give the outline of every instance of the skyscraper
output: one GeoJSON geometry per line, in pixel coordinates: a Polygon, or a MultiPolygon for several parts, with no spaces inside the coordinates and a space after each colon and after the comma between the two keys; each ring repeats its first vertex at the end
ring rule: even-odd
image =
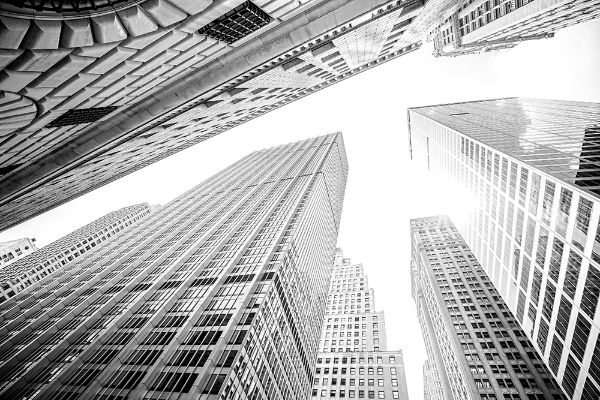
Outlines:
{"type": "Polygon", "coordinates": [[[95,398],[182,399],[305,399],[311,387],[339,223],[347,173],[347,162],[341,133],[330,135],[254,152],[149,215],[97,251],[86,254],[65,267],[65,274],[52,274],[1,305],[2,318],[0,322],[0,398],[56,399],[95,398]]]}
{"type": "Polygon", "coordinates": [[[411,220],[412,258],[410,271],[414,298],[425,342],[428,358],[424,370],[425,393],[431,400],[467,400],[534,399],[538,400],[565,399],[556,382],[482,268],[457,230],[447,217],[440,216],[411,220]]]}
{"type": "Polygon", "coordinates": [[[28,253],[34,253],[23,257],[16,262],[0,269],[0,303],[1,303],[42,278],[62,268],[63,266],[96,247],[146,215],[150,213],[150,207],[146,204],[138,204],[114,211],[82,227],[38,250],[28,253]]]}
{"type": "Polygon", "coordinates": [[[413,42],[424,36],[434,42],[434,56],[457,56],[511,48],[524,41],[545,39],[553,37],[555,32],[563,28],[600,17],[600,0],[465,0],[461,1],[447,0],[429,0],[407,30],[404,39],[413,42]]]}
{"type": "Polygon", "coordinates": [[[459,226],[466,241],[524,330],[568,396],[573,399],[597,399],[600,395],[600,325],[597,312],[600,293],[600,202],[598,191],[600,184],[597,151],[597,132],[600,125],[600,104],[566,101],[509,98],[413,108],[408,111],[411,154],[426,161],[430,168],[448,174],[476,198],[476,208],[464,226],[459,226]]]}
{"type": "Polygon", "coordinates": [[[388,351],[387,346],[384,313],[375,311],[373,290],[369,288],[368,281],[361,264],[354,264],[348,259],[343,257],[342,251],[337,249],[327,301],[326,317],[322,327],[320,345],[312,391],[312,398],[326,399],[351,398],[408,399],[402,351],[388,351]]]}
{"type": "Polygon", "coordinates": [[[97,0],[93,2],[81,0],[0,1],[0,215],[0,231],[240,124],[370,68],[417,49],[421,43],[399,40],[423,4],[420,0],[327,1],[265,0],[97,0]]]}
{"type": "Polygon", "coordinates": [[[26,238],[23,238],[0,243],[0,270],[4,268],[29,254],[37,250],[37,246],[35,244],[35,239],[26,238]]]}

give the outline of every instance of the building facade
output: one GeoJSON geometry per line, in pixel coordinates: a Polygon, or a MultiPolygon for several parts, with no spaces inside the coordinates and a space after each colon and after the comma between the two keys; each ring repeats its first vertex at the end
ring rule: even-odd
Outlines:
{"type": "Polygon", "coordinates": [[[553,37],[555,32],[563,28],[588,21],[600,17],[600,1],[596,0],[467,0],[460,1],[447,0],[428,0],[413,22],[407,29],[403,38],[407,43],[422,40],[433,41],[435,56],[458,56],[511,48],[525,41],[545,39],[553,37]]]}
{"type": "Polygon", "coordinates": [[[383,312],[375,312],[374,293],[370,288],[362,264],[352,264],[350,259],[344,258],[342,251],[338,248],[335,258],[332,277],[327,298],[326,317],[322,328],[318,356],[312,390],[312,398],[323,399],[356,398],[397,399],[409,400],[405,375],[402,351],[387,351],[385,321],[383,312]]]}
{"type": "Polygon", "coordinates": [[[453,12],[442,22],[434,28],[431,35],[435,47],[434,55],[441,56],[453,56],[476,53],[513,47],[523,41],[543,39],[552,37],[555,32],[563,28],[600,17],[600,1],[578,0],[484,0],[466,0],[453,7],[453,12]]]}
{"type": "Polygon", "coordinates": [[[429,399],[482,400],[527,399],[545,400],[566,398],[540,357],[471,251],[451,221],[446,216],[415,219],[411,221],[411,240],[412,246],[411,277],[414,298],[425,341],[428,359],[424,373],[425,392],[429,399]]]}
{"type": "Polygon", "coordinates": [[[89,398],[116,399],[305,399],[310,391],[323,319],[348,169],[341,134],[331,134],[279,147],[253,152],[161,208],[94,252],[86,254],[49,277],[29,287],[0,306],[2,318],[0,324],[0,398],[85,399],[89,398]]]}
{"type": "Polygon", "coordinates": [[[509,98],[414,108],[409,110],[409,131],[412,155],[428,164],[430,169],[447,174],[475,198],[475,208],[467,221],[459,226],[465,239],[513,314],[570,399],[597,399],[600,395],[600,315],[597,311],[600,292],[600,233],[598,221],[600,216],[600,169],[597,162],[598,134],[600,126],[600,104],[563,101],[509,98]]]}
{"type": "Polygon", "coordinates": [[[6,242],[0,243],[0,271],[9,265],[37,250],[37,246],[35,244],[35,238],[23,238],[6,242]]]}
{"type": "Polygon", "coordinates": [[[94,248],[150,213],[150,207],[146,204],[139,204],[120,209],[110,213],[63,237],[26,256],[9,266],[0,269],[0,304],[32,284],[45,277],[94,248]]]}
{"type": "Polygon", "coordinates": [[[423,4],[420,0],[329,1],[263,0],[95,0],[93,10],[88,1],[51,1],[0,1],[0,215],[0,229],[5,229],[143,167],[240,124],[368,69],[417,49],[420,44],[399,40],[423,4]]]}

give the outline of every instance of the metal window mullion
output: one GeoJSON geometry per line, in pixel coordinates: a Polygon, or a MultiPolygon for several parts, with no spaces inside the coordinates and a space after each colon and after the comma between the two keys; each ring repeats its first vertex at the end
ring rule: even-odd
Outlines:
{"type": "MultiPolygon", "coordinates": [[[[133,270],[138,265],[145,260],[140,258],[123,271],[115,276],[111,281],[114,281],[121,278],[129,271],[133,270]]],[[[107,304],[99,309],[93,314],[96,321],[101,315],[102,311],[106,309],[111,304],[107,304]]],[[[167,242],[173,234],[167,236],[160,242],[152,248],[156,249],[165,242],[167,242]]],[[[134,281],[136,284],[137,282],[136,278],[128,283],[118,294],[122,293],[125,289],[134,285],[134,281]]],[[[168,231],[171,226],[175,226],[174,221],[171,224],[156,232],[156,233],[160,234],[161,232],[168,231]]],[[[75,331],[68,336],[72,336],[83,329],[86,329],[87,324],[83,324],[75,331]]],[[[156,234],[149,237],[144,243],[151,243],[153,239],[156,234]]],[[[30,366],[29,371],[25,374],[18,379],[23,379],[25,375],[33,373],[30,366]]],[[[142,246],[142,242],[140,244],[131,250],[130,253],[141,246],[142,246]]],[[[79,306],[82,308],[86,305],[86,301],[79,306]]],[[[193,198],[189,196],[193,193],[190,192],[188,195],[188,200],[193,198]]],[[[231,180],[234,180],[235,178],[231,172],[231,180]]],[[[221,182],[219,186],[226,184],[228,182],[221,182]]],[[[150,249],[146,252],[146,256],[148,256],[150,252],[150,249]]],[[[103,285],[105,286],[109,286],[110,281],[103,285]]],[[[160,258],[155,261],[155,263],[160,262],[160,258]]],[[[4,367],[4,364],[0,369],[1,372],[4,367]]],[[[88,323],[91,319],[91,317],[88,317],[88,323]]],[[[100,280],[100,278],[96,277],[95,280],[100,280]]],[[[218,199],[213,202],[218,203],[218,199]]],[[[191,214],[194,209],[190,209],[191,214]]],[[[137,277],[141,280],[141,275],[137,277]]],[[[39,368],[39,360],[36,364],[37,364],[39,368]]],[[[63,375],[65,371],[63,369],[62,373],[63,375]]],[[[49,353],[46,357],[50,357],[49,353]]],[[[107,269],[106,273],[110,272],[107,269]]],[[[55,354],[55,351],[50,352],[55,354]]],[[[229,192],[223,192],[225,194],[229,192]]],[[[56,383],[59,380],[55,380],[56,383]]],[[[115,297],[117,294],[115,292],[115,297]]],[[[65,316],[63,319],[67,317],[65,316]]]]}
{"type": "MultiPolygon", "coordinates": [[[[231,214],[238,208],[234,207],[222,217],[221,217],[219,221],[213,225],[213,228],[208,231],[204,236],[204,240],[200,241],[201,240],[197,241],[195,246],[189,251],[198,249],[206,240],[208,238],[218,229],[222,223],[222,221],[226,221],[231,214]]],[[[108,379],[108,372],[111,372],[109,367],[113,365],[113,370],[116,366],[114,365],[117,363],[116,359],[110,363],[100,375],[96,379],[96,383],[100,379],[108,379]]],[[[179,293],[179,296],[188,288],[189,284],[193,281],[194,277],[190,276],[178,289],[179,290],[175,293],[179,293]]],[[[266,159],[252,168],[249,169],[250,172],[261,166],[265,163],[270,161],[266,159]]],[[[238,204],[244,204],[245,200],[250,196],[251,192],[248,192],[243,198],[238,201],[238,204]]],[[[123,353],[123,358],[126,359],[128,355],[132,350],[126,350],[124,355],[123,353]]],[[[138,340],[141,333],[135,336],[132,340],[138,340]]],[[[178,299],[172,294],[172,299],[174,300],[169,303],[172,303],[178,299]]],[[[90,391],[89,386],[85,393],[95,393],[90,391]]],[[[188,234],[181,239],[182,241],[188,237],[188,234]]],[[[268,178],[266,177],[262,179],[264,181],[268,178]]],[[[250,186],[255,186],[252,182],[250,186]]],[[[224,193],[229,193],[229,191],[225,191],[224,193]]],[[[241,178],[237,177],[237,181],[241,178]]],[[[231,181],[236,181],[236,178],[231,181]]],[[[273,150],[269,151],[273,153],[273,150]]],[[[178,267],[178,265],[172,267],[178,267]]],[[[213,213],[217,214],[218,212],[213,213]]],[[[198,270],[198,267],[195,268],[198,270]]]]}

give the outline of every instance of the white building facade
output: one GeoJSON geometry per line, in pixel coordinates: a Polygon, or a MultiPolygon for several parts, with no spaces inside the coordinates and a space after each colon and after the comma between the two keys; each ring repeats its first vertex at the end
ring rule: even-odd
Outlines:
{"type": "Polygon", "coordinates": [[[320,346],[312,389],[312,399],[362,398],[369,399],[408,399],[402,351],[388,351],[387,346],[384,313],[375,311],[374,294],[373,289],[369,288],[367,277],[361,264],[354,264],[348,259],[343,257],[342,251],[338,248],[335,258],[333,272],[328,295],[326,315],[321,334],[320,346]]]}
{"type": "Polygon", "coordinates": [[[414,108],[409,109],[409,131],[412,155],[427,164],[430,169],[446,174],[473,196],[476,205],[467,222],[459,227],[465,239],[506,303],[568,397],[577,400],[597,399],[600,395],[600,314],[597,307],[600,294],[600,170],[597,163],[598,135],[600,131],[600,105],[596,103],[510,98],[414,108]]]}

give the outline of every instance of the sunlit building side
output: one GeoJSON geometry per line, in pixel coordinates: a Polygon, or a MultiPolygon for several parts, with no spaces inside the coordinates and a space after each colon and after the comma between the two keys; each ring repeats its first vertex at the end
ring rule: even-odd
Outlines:
{"type": "Polygon", "coordinates": [[[452,11],[444,20],[432,27],[431,36],[434,43],[434,56],[456,56],[503,49],[513,47],[524,41],[552,38],[555,32],[563,28],[594,19],[600,17],[600,1],[596,0],[466,0],[449,7],[452,11]]]}
{"type": "Polygon", "coordinates": [[[62,274],[68,274],[67,264],[89,251],[101,246],[100,244],[124,231],[126,228],[150,213],[150,207],[146,203],[125,207],[112,212],[86,225],[39,249],[26,256],[21,257],[18,261],[0,269],[0,304],[39,280],[62,269],[62,274]]]}
{"type": "Polygon", "coordinates": [[[465,239],[515,317],[569,398],[586,400],[600,398],[600,350],[598,301],[600,296],[600,169],[598,165],[598,128],[600,124],[600,104],[569,101],[506,98],[412,108],[408,110],[411,153],[414,159],[423,158],[430,169],[445,173],[455,184],[468,190],[478,201],[467,221],[459,227],[465,239]]]}
{"type": "Polygon", "coordinates": [[[342,136],[338,133],[253,152],[155,211],[122,234],[72,262],[68,274],[46,277],[0,305],[0,398],[25,399],[212,399],[305,400],[310,393],[340,220],[348,168],[342,136]]]}
{"type": "Polygon", "coordinates": [[[412,292],[423,334],[428,358],[424,368],[424,391],[427,399],[484,400],[525,399],[545,400],[565,398],[549,370],[545,365],[471,251],[448,217],[438,216],[411,220],[411,239],[412,249],[411,272],[412,292]]]}
{"type": "Polygon", "coordinates": [[[344,257],[341,249],[337,248],[327,300],[326,317],[322,327],[318,356],[312,390],[312,399],[367,398],[408,400],[408,396],[402,350],[388,351],[387,346],[384,312],[375,312],[374,291],[369,287],[367,277],[361,264],[352,263],[350,259],[344,257]]]}

